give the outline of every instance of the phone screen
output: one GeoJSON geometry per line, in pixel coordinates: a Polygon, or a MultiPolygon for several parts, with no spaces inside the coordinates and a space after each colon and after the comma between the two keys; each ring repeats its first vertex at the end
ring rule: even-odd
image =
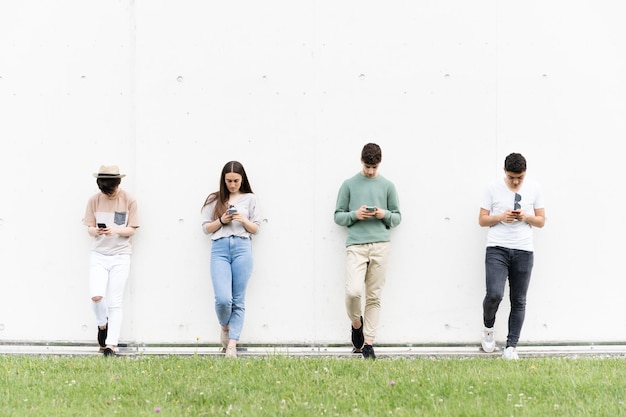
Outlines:
{"type": "Polygon", "coordinates": [[[97,227],[100,228],[106,228],[106,224],[102,223],[97,223],[97,227]]]}

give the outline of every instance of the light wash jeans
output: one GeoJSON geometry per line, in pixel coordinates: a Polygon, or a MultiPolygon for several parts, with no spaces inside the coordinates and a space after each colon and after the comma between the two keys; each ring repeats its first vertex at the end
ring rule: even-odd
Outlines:
{"type": "Polygon", "coordinates": [[[490,328],[494,326],[497,311],[504,294],[505,286],[508,277],[511,309],[509,316],[508,325],[507,347],[511,346],[516,347],[519,340],[522,327],[525,319],[526,301],[534,259],[534,252],[498,247],[487,247],[485,260],[486,274],[486,293],[483,303],[483,316],[484,326],[490,328]]]}
{"type": "Polygon", "coordinates": [[[245,313],[245,298],[246,288],[253,269],[253,262],[251,246],[251,239],[231,236],[218,239],[212,242],[211,262],[210,268],[215,297],[215,309],[220,326],[229,326],[229,339],[239,341],[243,325],[245,313]]]}
{"type": "Polygon", "coordinates": [[[99,302],[92,302],[92,306],[98,326],[103,326],[108,323],[108,327],[106,345],[117,346],[120,337],[123,313],[122,309],[123,305],[123,297],[127,280],[129,275],[131,262],[131,255],[126,254],[114,255],[105,255],[92,251],[90,258],[89,277],[90,297],[100,296],[104,298],[99,302]]]}

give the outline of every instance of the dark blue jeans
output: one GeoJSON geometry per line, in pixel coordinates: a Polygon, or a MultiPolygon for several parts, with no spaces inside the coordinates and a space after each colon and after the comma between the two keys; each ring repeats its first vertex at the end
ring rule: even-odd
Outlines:
{"type": "Polygon", "coordinates": [[[507,346],[517,346],[525,316],[526,300],[534,259],[533,252],[499,247],[487,247],[485,260],[486,280],[486,293],[483,303],[483,316],[484,326],[490,328],[494,326],[497,311],[504,294],[505,286],[508,277],[511,309],[508,324],[507,346]]]}

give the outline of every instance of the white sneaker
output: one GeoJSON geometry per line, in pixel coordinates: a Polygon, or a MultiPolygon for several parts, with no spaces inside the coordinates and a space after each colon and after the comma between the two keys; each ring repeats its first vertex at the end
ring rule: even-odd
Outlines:
{"type": "Polygon", "coordinates": [[[225,357],[228,358],[237,358],[237,348],[235,347],[227,347],[225,351],[225,357]]]}
{"type": "Polygon", "coordinates": [[[495,347],[495,340],[494,336],[493,327],[491,328],[487,328],[485,327],[483,331],[482,336],[481,345],[484,352],[490,353],[494,351],[495,347]]]}
{"type": "Polygon", "coordinates": [[[518,360],[519,358],[517,351],[515,347],[509,346],[503,352],[503,356],[502,354],[503,359],[508,360],[518,360]]]}

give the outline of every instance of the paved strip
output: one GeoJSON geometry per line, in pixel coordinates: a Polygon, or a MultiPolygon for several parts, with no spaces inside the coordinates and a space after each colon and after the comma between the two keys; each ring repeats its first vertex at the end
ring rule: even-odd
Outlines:
{"type": "MultiPolygon", "coordinates": [[[[501,357],[501,348],[492,353],[483,353],[478,346],[431,346],[409,347],[375,346],[377,358],[394,358],[429,357],[433,358],[456,357],[501,357]]],[[[593,345],[553,346],[518,346],[518,351],[520,358],[529,357],[583,357],[587,356],[598,357],[606,356],[619,357],[626,357],[626,345],[593,345]]],[[[243,357],[257,357],[278,356],[301,357],[329,357],[360,358],[361,354],[353,354],[349,347],[317,347],[281,346],[247,347],[243,346],[238,349],[238,356],[243,357]]],[[[101,355],[97,346],[39,345],[9,344],[0,344],[0,355],[71,355],[80,356],[101,355]]],[[[166,355],[191,356],[195,355],[210,356],[222,356],[221,348],[213,346],[128,346],[119,348],[119,356],[166,355]]]]}

